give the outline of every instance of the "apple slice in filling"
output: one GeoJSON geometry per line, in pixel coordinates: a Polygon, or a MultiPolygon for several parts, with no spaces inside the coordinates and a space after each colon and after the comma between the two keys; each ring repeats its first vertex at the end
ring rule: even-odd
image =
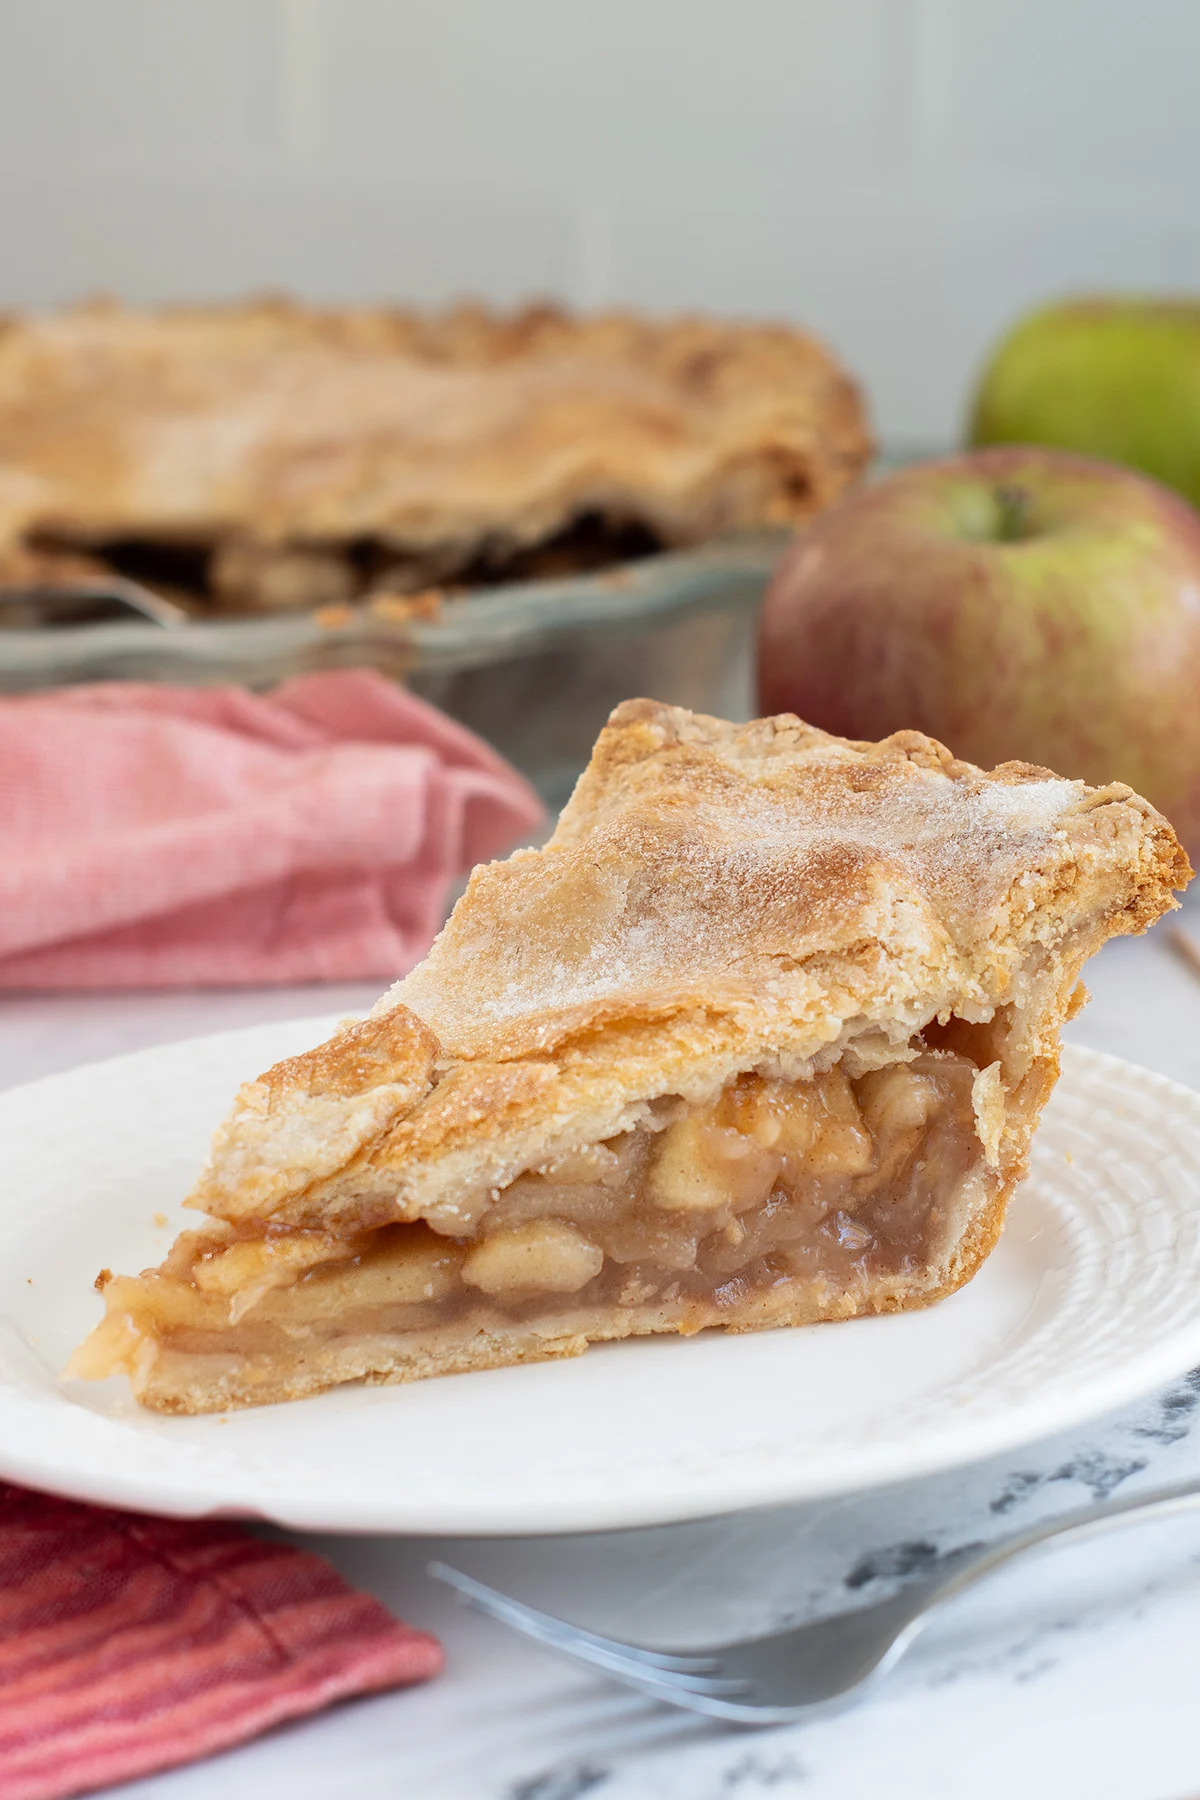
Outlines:
{"type": "Polygon", "coordinates": [[[589,1341],[664,1330],[691,1332],[713,1324],[743,1330],[889,1309],[926,1279],[928,1300],[939,1297],[993,1156],[979,1103],[988,1078],[967,1055],[914,1042],[901,1060],[851,1078],[840,1064],[801,1082],[743,1073],[702,1107],[666,1096],[644,1124],[606,1141],[579,1146],[489,1192],[468,1235],[446,1236],[420,1220],[342,1234],[266,1224],[220,1225],[182,1236],[157,1272],[103,1279],[107,1316],[75,1355],[70,1372],[93,1379],[124,1369],[141,1399],[169,1410],[208,1407],[289,1397],[356,1376],[391,1380],[464,1366],[576,1353],[589,1341]]]}

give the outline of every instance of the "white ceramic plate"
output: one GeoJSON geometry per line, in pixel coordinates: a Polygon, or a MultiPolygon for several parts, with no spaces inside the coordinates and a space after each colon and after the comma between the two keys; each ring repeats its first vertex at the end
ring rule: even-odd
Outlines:
{"type": "Polygon", "coordinates": [[[217,1035],[82,1068],[0,1095],[0,1475],[73,1496],[171,1514],[246,1513],[309,1529],[498,1534],[609,1528],[673,1520],[839,1492],[927,1473],[1013,1448],[1118,1406],[1200,1359],[1200,1095],[1119,1060],[1072,1048],[1038,1139],[1031,1177],[1016,1194],[999,1248],[966,1289],[926,1312],[738,1337],[663,1338],[595,1347],[580,1359],[380,1388],[348,1387],[301,1402],[196,1419],[164,1418],[136,1407],[123,1382],[62,1383],[55,1374],[101,1310],[91,1282],[101,1265],[132,1271],[157,1261],[185,1217],[177,1205],[239,1080],[325,1036],[333,1021],[313,1018],[217,1035]]]}

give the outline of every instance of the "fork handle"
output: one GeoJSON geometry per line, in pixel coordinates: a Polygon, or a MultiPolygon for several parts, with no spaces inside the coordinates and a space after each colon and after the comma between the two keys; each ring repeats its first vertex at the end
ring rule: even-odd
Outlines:
{"type": "Polygon", "coordinates": [[[1107,1501],[1047,1520],[989,1546],[938,1585],[934,1604],[939,1605],[1028,1551],[1054,1540],[1081,1542],[1128,1523],[1138,1522],[1149,1516],[1168,1517],[1200,1508],[1200,1478],[1144,1493],[1107,1501]]]}

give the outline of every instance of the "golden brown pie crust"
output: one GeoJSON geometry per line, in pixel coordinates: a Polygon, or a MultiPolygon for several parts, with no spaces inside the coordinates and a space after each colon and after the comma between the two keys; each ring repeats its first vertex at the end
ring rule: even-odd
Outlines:
{"type": "Polygon", "coordinates": [[[832,501],[863,466],[871,450],[860,394],[824,347],[794,328],[690,318],[656,320],[618,313],[575,318],[548,306],[503,315],[468,306],[435,316],[387,309],[323,311],[263,300],[236,306],[135,311],[106,304],[0,322],[0,579],[21,579],[31,547],[103,551],[128,539],[206,554],[211,599],[234,610],[336,605],[368,587],[414,589],[510,558],[589,519],[640,530],[661,545],[688,545],[731,531],[801,522],[832,501]]]}
{"type": "MultiPolygon", "coordinates": [[[[1059,1026],[1082,1002],[1081,965],[1110,936],[1147,929],[1192,874],[1168,822],[1123,784],[1093,789],[1020,763],[984,773],[913,731],[871,745],[833,738],[786,714],[740,727],[643,700],[617,708],[549,844],[479,869],[429,956],[360,1023],[243,1088],[189,1202],[218,1222],[167,1263],[176,1300],[198,1282],[225,1295],[220,1269],[287,1253],[316,1292],[371,1256],[363,1246],[416,1244],[407,1229],[470,1256],[514,1180],[558,1167],[582,1146],[626,1146],[682,1117],[736,1103],[745,1086],[781,1093],[844,1077],[864,1108],[879,1070],[910,1065],[918,1088],[967,1079],[974,1159],[926,1235],[924,1251],[852,1282],[791,1279],[767,1258],[741,1294],[717,1302],[677,1281],[616,1305],[610,1285],[499,1313],[486,1299],[410,1333],[380,1327],[306,1343],[293,1322],[254,1371],[221,1352],[225,1299],[203,1301],[211,1362],[174,1353],[154,1325],[158,1275],[110,1283],[107,1349],[80,1369],[127,1368],[146,1403],[184,1412],[302,1394],[347,1378],[389,1380],[576,1352],[595,1339],[720,1324],[739,1330],[928,1304],[967,1281],[993,1246],[1059,1063],[1059,1026]]],[[[849,1173],[847,1194],[870,1188],[866,1176],[849,1173]]]]}

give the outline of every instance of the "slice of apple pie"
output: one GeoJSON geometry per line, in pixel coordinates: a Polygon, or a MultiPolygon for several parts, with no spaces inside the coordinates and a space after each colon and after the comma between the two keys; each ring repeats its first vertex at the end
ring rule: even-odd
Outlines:
{"type": "Polygon", "coordinates": [[[243,1087],[190,1202],[211,1218],[179,1239],[161,1267],[137,1277],[101,1276],[107,1314],[75,1356],[72,1372],[94,1378],[124,1369],[146,1405],[184,1413],[293,1398],[356,1378],[389,1381],[579,1353],[592,1341],[720,1326],[739,1331],[928,1305],[970,1279],[993,1245],[1058,1066],[1058,1027],[1081,1005],[1080,965],[1112,934],[1145,930],[1192,873],[1168,823],[1125,785],[1094,789],[1018,763],[985,774],[913,731],[871,745],[831,737],[787,715],[738,726],[640,700],[615,712],[548,846],[478,870],[428,958],[359,1022],[243,1087]]]}

